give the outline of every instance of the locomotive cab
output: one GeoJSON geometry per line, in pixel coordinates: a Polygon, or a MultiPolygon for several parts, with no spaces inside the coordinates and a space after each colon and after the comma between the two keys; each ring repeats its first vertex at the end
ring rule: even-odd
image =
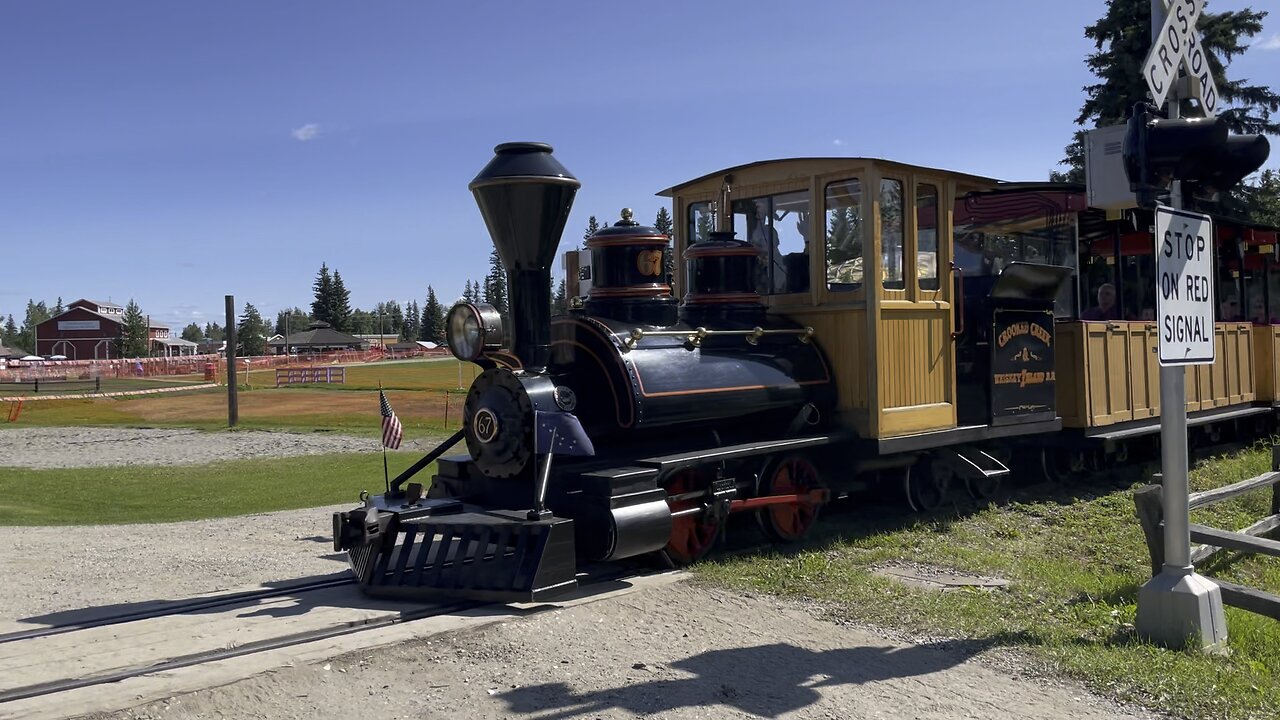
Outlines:
{"type": "Polygon", "coordinates": [[[920,491],[942,472],[964,477],[972,490],[989,491],[1008,468],[989,450],[992,442],[1059,430],[1053,387],[1052,305],[1070,268],[1051,269],[1045,262],[1025,262],[1001,281],[1002,267],[975,278],[962,267],[964,247],[954,241],[959,227],[971,220],[964,209],[967,196],[1001,187],[994,179],[879,160],[855,158],[807,158],[759,162],[718,171],[661,192],[674,200],[677,251],[699,241],[715,228],[727,228],[757,244],[761,254],[758,289],[771,316],[786,317],[810,328],[831,358],[838,396],[836,415],[840,426],[856,436],[859,450],[845,472],[901,478],[914,506],[933,505],[920,491]],[[993,363],[989,341],[1014,326],[1028,330],[993,363]],[[1038,339],[1048,340],[1033,349],[1025,345],[1038,339]]]}

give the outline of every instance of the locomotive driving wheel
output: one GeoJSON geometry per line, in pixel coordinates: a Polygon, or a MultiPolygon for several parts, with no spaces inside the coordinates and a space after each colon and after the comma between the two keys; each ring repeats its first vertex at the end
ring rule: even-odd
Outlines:
{"type": "Polygon", "coordinates": [[[725,513],[717,511],[716,506],[711,503],[711,477],[692,469],[675,472],[662,486],[668,495],[668,504],[673,516],[671,533],[667,546],[662,551],[672,566],[679,567],[687,565],[705,556],[715,544],[723,524],[725,513]]]}
{"type": "MultiPolygon", "coordinates": [[[[757,496],[800,495],[811,495],[823,487],[817,467],[805,456],[796,454],[783,457],[769,465],[761,476],[757,496]]],[[[760,510],[758,515],[762,529],[774,542],[792,542],[802,539],[816,522],[820,505],[814,502],[795,502],[797,503],[771,505],[760,510]]]]}

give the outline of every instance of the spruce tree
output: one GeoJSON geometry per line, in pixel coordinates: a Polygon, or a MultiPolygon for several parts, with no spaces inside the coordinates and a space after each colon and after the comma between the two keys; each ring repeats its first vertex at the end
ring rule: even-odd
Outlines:
{"type": "Polygon", "coordinates": [[[131,298],[125,309],[122,320],[122,333],[120,338],[117,342],[117,351],[121,357],[130,358],[148,357],[149,353],[149,333],[148,322],[135,301],[131,298]]]}
{"type": "Polygon", "coordinates": [[[55,306],[52,312],[52,316],[56,316],[62,314],[65,310],[62,297],[58,295],[55,306]]]}
{"type": "Polygon", "coordinates": [[[204,336],[199,325],[193,322],[185,326],[181,334],[181,339],[194,343],[198,343],[204,340],[204,336]]]}
{"type": "Polygon", "coordinates": [[[562,315],[567,313],[567,287],[565,279],[561,278],[552,296],[552,315],[562,315]]]}
{"type": "Polygon", "coordinates": [[[344,332],[348,332],[352,310],[350,304],[350,292],[346,289],[339,272],[335,268],[333,272],[331,313],[332,317],[331,323],[334,329],[344,332]]]}
{"type": "Polygon", "coordinates": [[[239,352],[243,357],[266,355],[266,334],[267,326],[256,307],[246,302],[237,326],[237,336],[239,352]]]}
{"type": "Polygon", "coordinates": [[[585,241],[589,239],[599,230],[604,227],[597,219],[595,215],[590,215],[588,221],[586,231],[584,232],[583,239],[584,243],[582,247],[585,248],[585,241]]]}
{"type": "MultiPolygon", "coordinates": [[[[1093,41],[1096,51],[1086,58],[1086,65],[1101,82],[1083,87],[1086,99],[1076,120],[1077,124],[1085,128],[1115,125],[1126,120],[1134,103],[1149,99],[1141,64],[1151,48],[1150,0],[1108,0],[1106,14],[1097,22],[1085,28],[1085,36],[1093,41]]],[[[1262,20],[1268,13],[1245,9],[1218,13],[1203,13],[1197,25],[1215,82],[1224,105],[1235,106],[1218,113],[1234,133],[1280,133],[1280,124],[1270,121],[1271,113],[1280,110],[1280,97],[1265,86],[1246,85],[1247,80],[1232,81],[1225,78],[1225,67],[1248,48],[1242,41],[1262,31],[1262,20]]],[[[1084,182],[1084,133],[1076,131],[1062,163],[1069,168],[1064,172],[1051,171],[1050,178],[1056,181],[1084,182]]],[[[1193,100],[1182,100],[1181,108],[1183,118],[1204,115],[1193,100]]]]}
{"type": "Polygon", "coordinates": [[[508,295],[506,271],[502,264],[500,257],[495,247],[491,252],[489,273],[486,277],[483,289],[484,295],[482,300],[496,308],[500,315],[504,316],[508,315],[508,295]]]}
{"type": "Polygon", "coordinates": [[[675,272],[674,251],[672,243],[674,226],[672,217],[665,207],[660,207],[655,218],[654,228],[665,235],[669,241],[664,253],[664,259],[665,281],[667,285],[672,286],[675,272]]]}
{"type": "MultiPolygon", "coordinates": [[[[439,344],[444,342],[444,325],[445,315],[444,310],[437,297],[432,286],[429,286],[425,305],[423,308],[420,335],[421,340],[432,342],[439,344]]],[[[470,285],[469,281],[467,285],[469,291],[470,285]]]]}
{"type": "Polygon", "coordinates": [[[225,338],[225,330],[216,322],[214,323],[206,323],[204,330],[204,335],[207,340],[211,342],[222,342],[225,338]]]}
{"type": "Polygon", "coordinates": [[[420,318],[420,311],[415,300],[412,300],[404,305],[404,315],[400,337],[404,340],[409,341],[416,340],[420,332],[419,326],[420,318]]]}
{"type": "Polygon", "coordinates": [[[0,337],[0,345],[4,345],[12,349],[17,344],[18,328],[12,314],[9,314],[1,332],[4,333],[0,337]]]}
{"type": "Polygon", "coordinates": [[[326,263],[322,263],[322,266],[313,285],[314,300],[311,306],[311,315],[317,321],[333,324],[333,280],[326,263]]]}

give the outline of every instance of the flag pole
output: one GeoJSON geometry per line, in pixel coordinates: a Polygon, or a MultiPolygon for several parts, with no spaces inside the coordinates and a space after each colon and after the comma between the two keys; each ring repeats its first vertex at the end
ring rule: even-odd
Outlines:
{"type": "MultiPolygon", "coordinates": [[[[384,439],[380,435],[380,443],[384,468],[384,474],[385,496],[390,496],[389,476],[386,452],[386,447],[384,439]]],[[[380,400],[383,393],[382,383],[379,380],[379,386],[380,400]]]]}

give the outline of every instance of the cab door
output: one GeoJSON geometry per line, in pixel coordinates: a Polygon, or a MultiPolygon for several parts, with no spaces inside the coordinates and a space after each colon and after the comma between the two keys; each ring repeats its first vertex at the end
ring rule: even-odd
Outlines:
{"type": "Polygon", "coordinates": [[[951,246],[951,226],[952,188],[943,179],[887,168],[871,175],[871,231],[873,250],[869,253],[871,286],[869,330],[874,336],[876,379],[876,437],[887,437],[956,427],[953,290],[950,276],[951,246]]]}

